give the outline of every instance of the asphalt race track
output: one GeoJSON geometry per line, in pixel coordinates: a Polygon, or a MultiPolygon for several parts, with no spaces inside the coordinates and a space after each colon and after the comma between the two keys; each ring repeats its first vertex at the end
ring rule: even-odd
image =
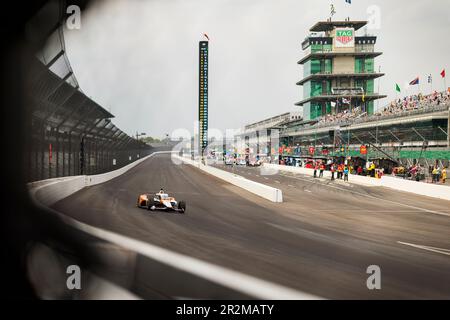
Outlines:
{"type": "Polygon", "coordinates": [[[83,222],[148,242],[162,247],[282,285],[327,298],[338,299],[394,299],[399,298],[450,299],[450,202],[385,189],[359,186],[341,182],[332,182],[299,175],[281,174],[262,176],[258,168],[227,168],[250,179],[283,189],[284,203],[275,204],[204,173],[188,165],[174,165],[166,153],[151,158],[119,177],[103,184],[84,189],[55,204],[53,208],[83,222]],[[179,200],[187,200],[187,214],[148,211],[135,207],[138,193],[157,192],[161,187],[179,200]],[[368,290],[366,286],[367,275],[366,270],[369,265],[378,265],[381,269],[381,290],[368,290]]]}

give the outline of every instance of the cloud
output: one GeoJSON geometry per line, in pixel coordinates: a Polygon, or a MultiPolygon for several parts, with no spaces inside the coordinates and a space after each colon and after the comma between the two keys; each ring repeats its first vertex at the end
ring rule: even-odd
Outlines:
{"type": "MultiPolygon", "coordinates": [[[[301,43],[308,33],[308,29],[317,21],[326,19],[329,13],[329,0],[306,1],[284,0],[190,0],[142,1],[109,0],[95,2],[89,10],[82,13],[82,29],[66,32],[67,51],[74,71],[84,92],[116,115],[115,123],[126,132],[144,131],[151,135],[160,137],[178,128],[186,128],[193,131],[193,124],[197,117],[198,69],[197,59],[198,43],[205,31],[210,37],[210,126],[221,129],[241,127],[247,123],[299,108],[293,104],[302,99],[302,89],[294,84],[303,76],[303,68],[295,63],[302,57],[301,43]]],[[[367,19],[366,8],[374,3],[381,8],[381,30],[373,30],[379,37],[377,49],[385,53],[376,61],[387,75],[380,80],[380,92],[389,95],[389,99],[395,98],[394,84],[409,81],[418,75],[438,74],[444,67],[448,67],[449,48],[448,35],[448,1],[423,2],[376,0],[355,2],[350,6],[336,1],[336,19],[342,19],[348,16],[355,19],[367,19]]],[[[379,106],[389,103],[387,98],[379,106]]]]}

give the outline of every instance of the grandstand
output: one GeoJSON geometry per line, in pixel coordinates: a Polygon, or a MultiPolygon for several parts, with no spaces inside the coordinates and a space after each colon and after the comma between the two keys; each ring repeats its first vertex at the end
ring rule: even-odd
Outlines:
{"type": "Polygon", "coordinates": [[[321,158],[344,158],[363,163],[371,160],[388,173],[396,166],[404,166],[409,167],[417,163],[427,168],[436,165],[443,167],[449,165],[450,155],[449,125],[450,121],[450,92],[435,92],[427,96],[415,95],[393,101],[376,113],[369,115],[361,110],[350,113],[345,111],[331,118],[326,115],[313,120],[293,119],[288,113],[249,125],[237,136],[242,144],[239,153],[249,153],[250,148],[261,157],[270,156],[271,159],[296,158],[310,159],[321,158]],[[367,146],[368,154],[361,154],[360,146],[367,146]],[[278,149],[275,144],[279,144],[278,149]]]}
{"type": "Polygon", "coordinates": [[[303,65],[304,78],[296,84],[303,87],[303,100],[295,104],[303,107],[303,117],[299,119],[290,119],[279,116],[246,126],[238,138],[244,142],[243,150],[257,150],[259,156],[265,156],[263,150],[270,159],[296,158],[347,159],[361,164],[371,160],[388,173],[396,166],[411,166],[417,163],[427,167],[436,166],[448,166],[450,158],[450,110],[450,92],[434,92],[428,95],[419,94],[398,99],[377,110],[374,107],[374,101],[387,97],[374,91],[374,80],[385,75],[374,70],[374,59],[383,53],[375,50],[377,37],[358,31],[366,25],[367,21],[346,21],[320,21],[314,25],[302,45],[305,55],[297,64],[303,65]],[[274,133],[279,136],[279,140],[273,140],[274,133]]]}
{"type": "Polygon", "coordinates": [[[312,122],[300,122],[290,126],[281,133],[282,137],[281,142],[284,156],[305,157],[321,157],[325,156],[362,158],[366,160],[389,160],[390,164],[386,169],[396,165],[409,166],[417,162],[427,167],[437,164],[441,166],[447,165],[450,158],[449,140],[450,104],[450,97],[449,92],[443,93],[433,93],[434,99],[430,101],[431,97],[409,97],[390,103],[378,113],[371,116],[361,113],[346,117],[337,117],[331,121],[320,118],[312,122]],[[417,101],[412,108],[397,108],[403,101],[413,101],[417,101]],[[368,146],[368,155],[360,155],[360,149],[361,145],[368,146]],[[310,147],[314,147],[314,154],[310,154],[310,147]]]}
{"type": "Polygon", "coordinates": [[[29,36],[28,41],[37,48],[43,48],[29,62],[27,70],[27,103],[29,107],[27,121],[27,128],[30,133],[27,137],[26,177],[27,181],[34,181],[58,177],[88,174],[95,174],[110,171],[121,167],[148,154],[151,147],[131,137],[114,125],[111,120],[114,116],[82,92],[67,57],[64,38],[64,26],[62,22],[65,14],[63,1],[51,1],[44,6],[28,24],[29,36]]]}

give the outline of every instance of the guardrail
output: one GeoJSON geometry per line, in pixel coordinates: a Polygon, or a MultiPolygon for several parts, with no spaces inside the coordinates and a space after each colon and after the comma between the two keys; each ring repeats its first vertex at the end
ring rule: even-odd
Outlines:
{"type": "Polygon", "coordinates": [[[172,154],[172,157],[197,168],[220,179],[239,187],[256,195],[266,199],[270,201],[278,203],[283,202],[282,191],[278,189],[250,180],[238,175],[203,164],[197,161],[192,160],[187,158],[172,154]]]}

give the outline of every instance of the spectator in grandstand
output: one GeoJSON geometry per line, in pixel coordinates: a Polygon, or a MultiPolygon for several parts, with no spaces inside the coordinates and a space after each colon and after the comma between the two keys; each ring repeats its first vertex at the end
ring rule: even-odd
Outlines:
{"type": "Polygon", "coordinates": [[[343,177],[344,165],[342,164],[338,164],[337,170],[338,172],[337,177],[338,179],[342,179],[343,177]]]}
{"type": "Polygon", "coordinates": [[[349,168],[350,167],[346,166],[344,168],[344,181],[348,181],[349,173],[349,168]]]}
{"type": "Polygon", "coordinates": [[[362,175],[363,174],[363,170],[362,166],[358,166],[356,172],[357,170],[357,175],[362,175]]]}
{"type": "Polygon", "coordinates": [[[442,183],[444,184],[446,183],[447,173],[447,169],[445,166],[442,170],[441,174],[442,178],[442,183]]]}
{"type": "Polygon", "coordinates": [[[321,161],[319,168],[320,172],[319,170],[319,178],[322,178],[323,177],[323,173],[325,169],[325,164],[322,162],[321,161]]]}
{"type": "Polygon", "coordinates": [[[317,178],[317,170],[319,169],[319,165],[318,162],[314,162],[316,163],[313,163],[314,168],[314,172],[313,174],[314,178],[317,178]]]}
{"type": "Polygon", "coordinates": [[[331,163],[330,167],[331,175],[331,180],[334,181],[335,179],[335,175],[336,167],[334,163],[331,163]]]}
{"type": "MultiPolygon", "coordinates": [[[[435,91],[429,95],[425,95],[420,94],[408,96],[402,99],[398,99],[393,101],[380,111],[373,115],[376,117],[389,116],[414,110],[423,109],[444,104],[450,104],[450,94],[448,91],[442,92],[435,91]]],[[[361,107],[357,107],[351,110],[346,110],[336,114],[328,114],[320,118],[318,122],[320,124],[331,124],[337,122],[350,121],[358,118],[369,119],[373,116],[368,116],[362,109],[361,107]]]]}
{"type": "Polygon", "coordinates": [[[434,166],[432,170],[432,183],[438,183],[439,181],[439,168],[436,166],[434,166]]]}
{"type": "Polygon", "coordinates": [[[379,168],[381,169],[375,169],[375,178],[381,179],[381,178],[384,174],[384,168],[379,168]]]}
{"type": "Polygon", "coordinates": [[[367,165],[367,174],[371,177],[375,177],[375,171],[376,167],[374,163],[372,162],[368,162],[367,165]]]}
{"type": "Polygon", "coordinates": [[[428,107],[435,106],[450,102],[450,94],[447,92],[443,92],[439,93],[435,91],[431,94],[425,96],[421,94],[409,96],[402,99],[395,100],[385,107],[382,112],[377,115],[390,115],[412,110],[419,109],[424,109],[428,107]]]}
{"type": "Polygon", "coordinates": [[[418,167],[415,165],[413,165],[409,170],[408,172],[410,177],[413,179],[415,179],[415,178],[417,174],[418,167]]]}
{"type": "Polygon", "coordinates": [[[425,175],[425,169],[419,164],[417,166],[417,170],[416,179],[417,183],[422,178],[420,177],[425,175]]]}

